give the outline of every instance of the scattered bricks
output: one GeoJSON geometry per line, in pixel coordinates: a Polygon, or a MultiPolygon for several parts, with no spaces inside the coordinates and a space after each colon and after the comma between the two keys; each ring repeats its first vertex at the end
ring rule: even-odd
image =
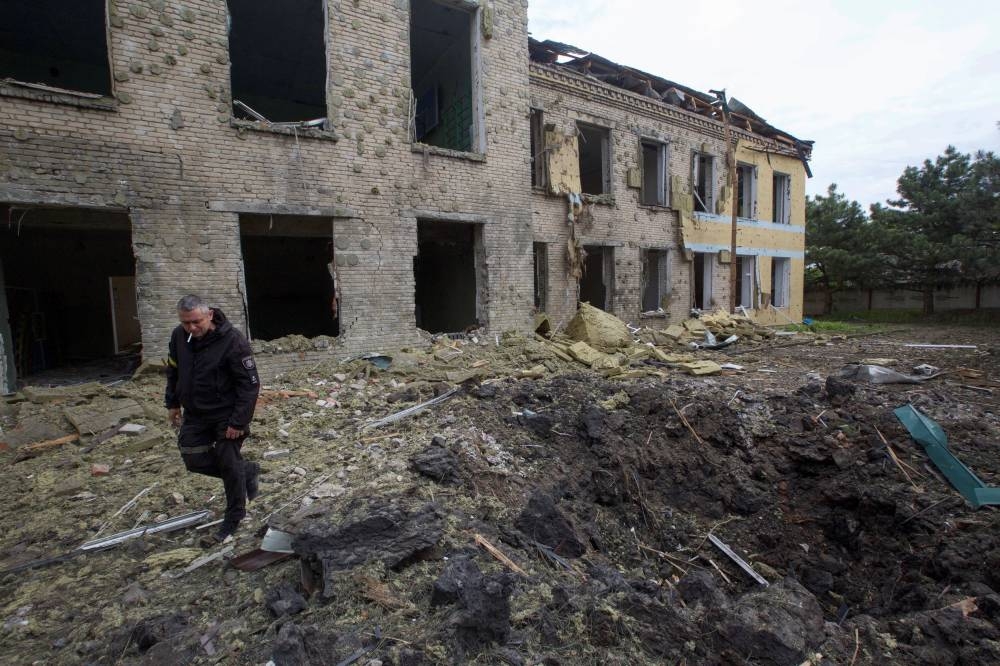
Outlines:
{"type": "Polygon", "coordinates": [[[91,465],[91,476],[97,477],[102,476],[106,476],[110,474],[111,466],[106,464],[95,463],[91,465]]]}

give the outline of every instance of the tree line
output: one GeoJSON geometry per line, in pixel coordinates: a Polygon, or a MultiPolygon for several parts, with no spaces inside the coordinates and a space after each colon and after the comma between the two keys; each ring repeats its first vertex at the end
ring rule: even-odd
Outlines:
{"type": "Polygon", "coordinates": [[[933,314],[934,290],[965,285],[977,287],[1000,282],[1000,159],[990,151],[964,155],[950,145],[944,153],[918,167],[907,167],[896,183],[899,198],[871,206],[867,212],[831,184],[825,196],[806,197],[806,288],[824,292],[829,313],[835,292],[852,289],[914,290],[923,294],[923,313],[933,314]]]}

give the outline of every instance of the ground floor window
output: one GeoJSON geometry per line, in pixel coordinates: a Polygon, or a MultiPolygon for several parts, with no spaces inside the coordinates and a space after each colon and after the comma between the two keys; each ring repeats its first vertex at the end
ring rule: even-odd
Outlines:
{"type": "Polygon", "coordinates": [[[486,301],[482,225],[468,223],[432,220],[418,220],[418,253],[414,260],[415,296],[415,315],[417,327],[432,333],[458,332],[486,323],[482,309],[486,301]]]}
{"type": "Polygon", "coordinates": [[[534,292],[534,305],[536,312],[544,312],[547,308],[548,278],[548,249],[546,243],[536,242],[533,246],[534,292]]]}
{"type": "Polygon", "coordinates": [[[786,258],[772,258],[771,284],[772,286],[772,304],[776,307],[788,307],[789,303],[790,259],[786,258]]]}
{"type": "Polygon", "coordinates": [[[754,302],[755,295],[757,291],[757,281],[756,274],[757,264],[755,256],[739,256],[738,259],[736,292],[738,300],[737,302],[738,306],[749,308],[755,307],[754,302]]]}
{"type": "Polygon", "coordinates": [[[609,312],[613,306],[614,262],[614,248],[605,246],[588,245],[584,247],[585,254],[584,265],[584,273],[579,283],[579,300],[609,312]]]}
{"type": "Polygon", "coordinates": [[[240,232],[246,295],[249,334],[254,338],[269,340],[293,334],[314,337],[322,335],[335,336],[340,333],[340,293],[335,252],[335,230],[332,218],[276,215],[240,215],[240,232]]]}
{"type": "Polygon", "coordinates": [[[669,263],[669,254],[667,250],[655,250],[651,249],[642,251],[642,282],[643,286],[642,303],[642,310],[646,312],[666,309],[670,286],[669,263]]]}
{"type": "Polygon", "coordinates": [[[692,307],[702,310],[710,309],[713,304],[712,294],[713,284],[713,271],[715,263],[715,255],[708,253],[695,252],[693,257],[691,282],[692,286],[692,307]]]}
{"type": "Polygon", "coordinates": [[[11,329],[14,366],[18,376],[29,377],[44,372],[70,370],[100,363],[106,364],[106,370],[87,374],[113,376],[129,371],[127,357],[138,359],[141,338],[137,306],[131,222],[126,213],[86,209],[22,207],[0,203],[0,218],[11,221],[0,229],[0,270],[3,274],[0,312],[6,310],[11,329]]]}

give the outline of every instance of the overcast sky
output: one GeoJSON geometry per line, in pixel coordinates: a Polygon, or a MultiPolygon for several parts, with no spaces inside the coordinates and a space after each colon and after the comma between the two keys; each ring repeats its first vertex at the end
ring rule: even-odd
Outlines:
{"type": "Polygon", "coordinates": [[[914,1],[866,0],[716,0],[709,2],[662,0],[529,0],[529,29],[534,38],[557,40],[702,91],[722,87],[773,125],[797,137],[816,141],[806,194],[823,194],[830,183],[864,206],[896,197],[896,182],[905,167],[935,158],[950,144],[967,153],[982,149],[1000,153],[1000,4],[981,0],[914,1]]]}

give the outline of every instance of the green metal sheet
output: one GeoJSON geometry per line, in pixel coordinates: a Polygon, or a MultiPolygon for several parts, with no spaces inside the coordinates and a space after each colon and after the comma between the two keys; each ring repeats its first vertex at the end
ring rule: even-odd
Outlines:
{"type": "Polygon", "coordinates": [[[1000,505],[1000,488],[987,486],[975,473],[951,453],[947,446],[947,436],[938,424],[909,404],[893,410],[896,416],[907,429],[915,441],[923,447],[928,456],[940,471],[974,508],[986,505],[1000,505]]]}

